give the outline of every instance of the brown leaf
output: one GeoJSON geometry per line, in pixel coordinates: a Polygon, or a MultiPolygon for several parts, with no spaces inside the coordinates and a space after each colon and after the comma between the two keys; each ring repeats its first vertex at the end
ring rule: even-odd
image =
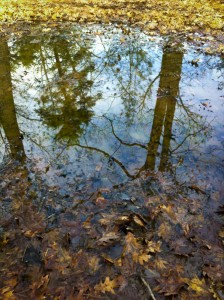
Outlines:
{"type": "Polygon", "coordinates": [[[159,269],[160,270],[166,269],[166,268],[168,264],[169,263],[161,258],[156,258],[154,261],[154,263],[155,267],[159,269]]]}
{"type": "Polygon", "coordinates": [[[145,225],[141,219],[136,215],[133,216],[133,221],[138,225],[142,227],[145,227],[145,225]]]}
{"type": "Polygon", "coordinates": [[[214,281],[216,281],[220,282],[224,281],[224,270],[223,266],[222,266],[218,264],[214,266],[208,265],[210,266],[205,266],[203,269],[203,274],[208,276],[209,277],[214,281]]]}
{"type": "Polygon", "coordinates": [[[99,205],[103,205],[107,203],[107,200],[103,197],[98,197],[96,200],[96,204],[99,205]]]}
{"type": "Polygon", "coordinates": [[[120,239],[120,235],[114,232],[107,232],[109,233],[105,233],[98,241],[98,244],[101,245],[105,245],[113,243],[113,242],[118,240],[120,239]]]}
{"type": "Polygon", "coordinates": [[[160,284],[160,285],[156,287],[156,289],[159,293],[163,293],[166,296],[175,295],[179,294],[180,289],[185,285],[185,281],[184,278],[182,278],[176,275],[170,274],[169,277],[164,277],[158,280],[160,284]]]}
{"type": "Polygon", "coordinates": [[[166,240],[170,239],[170,236],[172,232],[172,230],[171,226],[167,223],[163,223],[159,226],[158,231],[158,236],[164,238],[162,239],[166,240]]]}
{"type": "Polygon", "coordinates": [[[137,241],[137,240],[132,233],[129,232],[126,236],[125,239],[125,254],[136,252],[137,249],[138,251],[141,247],[141,246],[137,241]]]}

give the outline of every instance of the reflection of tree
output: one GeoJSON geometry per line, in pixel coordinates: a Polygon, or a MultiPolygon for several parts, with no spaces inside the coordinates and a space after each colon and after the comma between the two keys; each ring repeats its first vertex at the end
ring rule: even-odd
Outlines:
{"type": "MultiPolygon", "coordinates": [[[[108,158],[108,169],[113,164],[118,166],[127,177],[134,178],[138,176],[143,169],[155,170],[158,161],[160,171],[171,169],[169,163],[177,158],[177,151],[190,151],[185,149],[190,136],[194,138],[201,129],[201,125],[193,111],[180,99],[179,86],[183,55],[181,49],[165,46],[162,59],[161,71],[157,70],[157,61],[154,65],[154,54],[133,41],[122,44],[117,41],[108,49],[107,45],[94,50],[89,39],[86,44],[79,39],[77,43],[74,37],[71,43],[62,35],[52,37],[42,36],[43,40],[31,40],[29,44],[24,43],[27,52],[31,46],[30,53],[23,65],[35,74],[32,79],[38,92],[38,107],[36,111],[47,126],[56,129],[53,135],[58,142],[58,147],[48,146],[47,150],[49,156],[54,149],[61,153],[61,145],[65,149],[69,146],[81,147],[81,151],[99,153],[99,157],[108,158]],[[94,108],[99,115],[93,117],[93,108],[101,90],[106,94],[102,109],[94,108]],[[159,85],[155,109],[150,109],[150,95],[152,90],[157,90],[154,84],[158,77],[159,85]],[[113,101],[122,103],[121,112],[114,112],[113,101]],[[148,124],[152,124],[150,136],[148,143],[148,124]],[[160,74],[152,78],[151,73],[155,70],[160,74]],[[180,131],[180,135],[175,134],[176,127],[180,131]],[[129,170],[138,169],[135,173],[129,170]],[[106,86],[101,88],[101,82],[106,86]],[[189,123],[193,121],[194,127],[189,123]],[[109,102],[108,106],[104,105],[109,102]]],[[[38,147],[46,147],[40,138],[38,147]]],[[[23,53],[23,43],[18,53],[23,53]]],[[[21,63],[25,59],[21,55],[21,63]]],[[[52,130],[50,130],[48,134],[52,136],[52,130]]]]}
{"type": "Polygon", "coordinates": [[[3,129],[9,145],[11,155],[14,159],[22,161],[25,157],[25,154],[20,132],[18,125],[16,116],[16,112],[13,98],[10,68],[10,56],[8,46],[6,41],[2,40],[0,42],[0,80],[1,84],[0,89],[0,124],[3,129]]]}
{"type": "Polygon", "coordinates": [[[90,59],[91,58],[87,48],[81,47],[74,52],[69,53],[68,44],[54,41],[52,46],[53,52],[53,59],[51,67],[51,71],[56,72],[57,76],[54,79],[45,90],[43,95],[41,98],[42,102],[42,106],[38,111],[46,124],[51,127],[56,128],[60,128],[55,138],[58,140],[60,139],[75,140],[83,133],[83,124],[87,125],[92,116],[92,112],[91,109],[100,95],[93,97],[90,92],[93,82],[90,80],[89,75],[94,70],[94,66],[90,59]]]}
{"type": "MultiPolygon", "coordinates": [[[[179,89],[179,85],[181,74],[183,56],[183,52],[181,48],[173,48],[168,45],[164,49],[161,68],[159,88],[157,94],[157,98],[152,125],[149,143],[147,145],[136,142],[130,142],[126,141],[116,133],[117,125],[113,125],[117,121],[104,116],[111,125],[111,132],[116,141],[122,146],[124,150],[131,147],[139,147],[147,150],[146,160],[143,166],[139,168],[139,173],[131,174],[122,162],[113,155],[113,156],[103,153],[106,156],[110,157],[124,172],[128,177],[133,178],[138,177],[142,170],[150,169],[151,170],[155,170],[156,164],[156,158],[160,156],[159,167],[158,167],[161,172],[172,168],[168,165],[171,160],[171,155],[174,155],[176,150],[184,144],[189,138],[194,137],[207,128],[199,120],[197,114],[191,112],[191,110],[182,102],[176,102],[180,100],[179,89]],[[176,107],[184,112],[183,120],[176,119],[179,127],[182,128],[182,136],[173,139],[172,129],[176,107]],[[176,144],[173,150],[171,148],[171,140],[173,140],[176,144]]],[[[94,147],[88,147],[97,152],[102,152],[101,150],[94,147]]],[[[132,111],[132,115],[136,112],[132,111]]]]}
{"type": "Polygon", "coordinates": [[[106,69],[110,75],[112,71],[113,76],[116,80],[118,84],[117,95],[121,98],[124,106],[124,111],[126,116],[128,120],[132,122],[134,118],[135,114],[133,112],[140,106],[142,110],[146,105],[146,100],[150,97],[152,86],[159,76],[157,76],[152,80],[150,76],[152,72],[153,68],[153,60],[155,60],[155,55],[151,56],[147,50],[143,49],[140,39],[127,38],[124,44],[121,44],[116,40],[106,52],[105,48],[107,61],[106,64],[107,68],[106,69]]]}
{"type": "MultiPolygon", "coordinates": [[[[117,142],[116,149],[112,148],[110,153],[99,147],[90,146],[91,138],[86,145],[75,143],[75,145],[101,154],[120,167],[125,174],[130,178],[135,178],[139,176],[142,170],[150,169],[155,171],[156,165],[156,159],[160,157],[158,169],[164,171],[171,168],[171,156],[175,155],[175,151],[185,143],[189,138],[194,137],[203,130],[205,130],[205,126],[199,121],[197,114],[193,113],[183,102],[179,102],[180,97],[179,92],[179,84],[181,75],[183,55],[183,51],[181,47],[172,47],[168,44],[164,49],[160,74],[153,80],[149,83],[149,87],[145,90],[151,89],[158,76],[160,79],[151,131],[150,136],[149,144],[144,144],[137,142],[128,142],[116,132],[124,125],[118,125],[116,120],[106,115],[103,116],[105,120],[109,122],[111,129],[111,133],[113,136],[113,140],[117,142]],[[146,150],[146,161],[137,173],[133,174],[129,171],[127,166],[115,154],[118,148],[122,148],[121,152],[125,152],[127,148],[138,147],[146,150]],[[173,127],[175,111],[177,109],[182,110],[181,120],[176,116],[175,120],[176,126],[182,130],[181,136],[173,138],[172,127],[173,127]],[[171,139],[174,145],[172,150],[171,143],[171,139]],[[193,127],[191,123],[195,124],[193,127]]],[[[127,111],[126,117],[130,114],[134,116],[136,112],[133,108],[130,98],[131,91],[125,94],[126,89],[122,80],[122,74],[119,78],[114,72],[114,76],[119,79],[119,85],[121,90],[120,95],[123,101],[124,106],[127,111]]],[[[117,60],[117,53],[115,53],[115,60],[112,65],[112,58],[109,59],[110,67],[116,69],[117,65],[121,67],[120,59],[117,60]]],[[[132,69],[133,63],[131,58],[129,72],[136,72],[136,67],[132,69]]],[[[131,87],[133,75],[131,73],[127,87],[131,87]]]]}
{"type": "Polygon", "coordinates": [[[181,75],[181,69],[182,65],[183,53],[181,50],[172,50],[171,52],[169,48],[164,50],[161,69],[158,96],[155,107],[154,116],[150,138],[148,145],[148,150],[145,164],[144,168],[154,170],[156,161],[157,154],[160,143],[161,137],[163,132],[162,150],[161,154],[159,170],[164,171],[167,165],[170,147],[170,143],[172,135],[172,125],[174,117],[176,101],[176,97],[178,96],[179,87],[179,83],[181,75]]]}

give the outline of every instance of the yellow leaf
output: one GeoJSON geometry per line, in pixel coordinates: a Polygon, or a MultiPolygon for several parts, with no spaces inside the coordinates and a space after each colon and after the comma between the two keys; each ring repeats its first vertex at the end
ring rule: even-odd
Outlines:
{"type": "Polygon", "coordinates": [[[139,217],[135,215],[133,218],[134,222],[138,225],[142,227],[145,227],[144,223],[143,223],[139,217]]]}
{"type": "Polygon", "coordinates": [[[223,230],[219,232],[219,237],[224,238],[224,230],[223,230]]]}
{"type": "Polygon", "coordinates": [[[148,246],[147,249],[148,251],[153,253],[157,252],[161,252],[160,246],[161,248],[161,243],[160,241],[156,242],[152,241],[148,241],[147,246],[148,246]]]}
{"type": "Polygon", "coordinates": [[[165,206],[167,205],[161,205],[160,208],[163,212],[166,212],[169,216],[170,217],[174,220],[176,219],[175,212],[174,214],[173,207],[171,205],[165,206]]]}
{"type": "Polygon", "coordinates": [[[168,264],[168,262],[160,258],[157,258],[154,262],[155,266],[160,270],[165,269],[167,264],[168,264]]]}
{"type": "Polygon", "coordinates": [[[151,257],[150,255],[143,253],[139,255],[138,258],[139,263],[142,265],[145,263],[143,262],[147,262],[151,257]]]}
{"type": "Polygon", "coordinates": [[[4,297],[0,299],[9,300],[14,300],[16,299],[14,295],[13,296],[13,291],[10,290],[10,287],[5,287],[1,289],[0,288],[0,292],[3,296],[4,297]]]}
{"type": "Polygon", "coordinates": [[[101,292],[104,293],[109,292],[113,294],[115,294],[114,288],[116,288],[117,284],[117,283],[116,279],[112,280],[111,281],[109,277],[106,277],[104,282],[100,282],[99,284],[94,287],[95,291],[101,292]]]}
{"type": "Polygon", "coordinates": [[[100,264],[99,263],[100,259],[96,256],[92,256],[92,257],[88,259],[88,263],[90,268],[93,272],[95,272],[100,268],[100,264]]]}
{"type": "Polygon", "coordinates": [[[193,290],[198,294],[200,294],[207,293],[206,288],[206,284],[204,279],[200,280],[200,279],[196,277],[194,278],[188,283],[189,287],[189,289],[193,290]]]}
{"type": "Polygon", "coordinates": [[[51,28],[45,28],[41,31],[44,32],[46,32],[44,33],[51,31],[51,28]]]}

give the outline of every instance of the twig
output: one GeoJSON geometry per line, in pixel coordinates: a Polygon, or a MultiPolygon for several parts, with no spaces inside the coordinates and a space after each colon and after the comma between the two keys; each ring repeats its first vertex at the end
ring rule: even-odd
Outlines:
{"type": "Polygon", "coordinates": [[[141,279],[143,283],[147,288],[149,292],[152,299],[155,300],[156,300],[156,299],[152,291],[152,290],[149,285],[145,280],[145,279],[141,277],[141,279]]]}

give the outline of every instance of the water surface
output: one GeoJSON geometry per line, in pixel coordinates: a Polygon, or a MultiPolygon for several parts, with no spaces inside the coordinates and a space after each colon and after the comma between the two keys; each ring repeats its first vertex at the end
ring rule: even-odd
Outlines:
{"type": "Polygon", "coordinates": [[[73,189],[78,191],[93,190],[101,188],[109,188],[140,176],[143,171],[148,170],[167,174],[176,182],[190,186],[195,185],[206,191],[220,190],[224,176],[224,138],[223,117],[224,113],[223,74],[223,60],[219,57],[207,55],[195,47],[171,38],[150,37],[136,30],[130,31],[118,28],[110,29],[73,27],[69,30],[58,30],[39,35],[31,35],[24,38],[0,42],[0,107],[1,111],[0,122],[1,137],[0,142],[0,164],[4,167],[13,159],[31,168],[32,173],[39,172],[48,185],[60,187],[61,194],[73,189]]]}

